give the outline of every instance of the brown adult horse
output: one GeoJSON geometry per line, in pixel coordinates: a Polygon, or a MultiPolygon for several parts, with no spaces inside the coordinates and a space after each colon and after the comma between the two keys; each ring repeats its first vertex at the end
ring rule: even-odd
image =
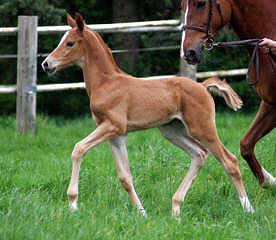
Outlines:
{"type": "Polygon", "coordinates": [[[66,32],[59,45],[45,60],[42,64],[43,69],[47,72],[52,74],[59,70],[75,63],[82,68],[87,91],[90,101],[92,115],[97,125],[96,130],[75,145],[72,155],[72,171],[71,180],[67,192],[70,206],[72,210],[77,209],[78,187],[79,172],[82,159],[90,149],[103,142],[108,141],[116,163],[119,179],[126,190],[134,205],[145,215],[145,211],[135,191],[129,165],[126,146],[126,136],[128,132],[157,127],[168,140],[188,153],[191,158],[191,165],[183,181],[172,199],[172,215],[180,215],[180,207],[191,184],[204,164],[210,151],[221,164],[235,185],[242,205],[245,211],[254,212],[247,197],[242,181],[237,158],[227,150],[221,142],[217,134],[215,122],[215,108],[213,100],[206,88],[210,88],[222,95],[230,107],[236,110],[241,107],[242,103],[237,95],[227,83],[215,78],[210,78],[201,84],[187,78],[158,79],[150,81],[133,77],[123,72],[116,64],[110,50],[99,35],[87,27],[80,14],[76,14],[76,21],[67,14],[67,20],[72,29],[66,32]]]}
{"type": "MultiPolygon", "coordinates": [[[[276,0],[208,0],[182,0],[182,8],[185,14],[185,24],[182,36],[181,56],[185,58],[191,64],[197,64],[200,60],[201,46],[213,33],[214,37],[225,24],[230,23],[240,39],[261,39],[265,37],[276,40],[276,0]]],[[[260,97],[262,101],[257,114],[251,126],[248,131],[243,137],[241,141],[241,153],[243,157],[249,165],[252,171],[262,187],[276,187],[276,179],[267,172],[259,163],[254,153],[254,149],[256,144],[260,139],[276,127],[276,74],[275,65],[268,55],[266,49],[260,49],[258,54],[259,66],[259,70],[257,69],[259,76],[258,81],[252,86],[260,97]]],[[[250,83],[256,82],[256,75],[255,73],[256,65],[254,65],[250,74],[250,83]]],[[[253,47],[247,47],[250,57],[253,52],[253,47]]]]}

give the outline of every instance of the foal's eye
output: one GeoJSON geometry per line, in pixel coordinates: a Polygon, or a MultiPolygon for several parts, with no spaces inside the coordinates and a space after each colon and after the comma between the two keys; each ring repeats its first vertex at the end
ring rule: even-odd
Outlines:
{"type": "Polygon", "coordinates": [[[206,1],[201,1],[197,2],[197,8],[204,8],[206,5],[206,1]]]}
{"type": "Polygon", "coordinates": [[[67,44],[65,44],[69,47],[72,47],[75,43],[76,42],[67,42],[67,44]]]}

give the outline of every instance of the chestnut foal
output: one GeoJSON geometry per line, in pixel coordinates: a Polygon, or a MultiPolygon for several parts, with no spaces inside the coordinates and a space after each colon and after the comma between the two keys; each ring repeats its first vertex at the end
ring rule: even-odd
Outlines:
{"type": "Polygon", "coordinates": [[[133,203],[144,216],[146,213],[135,191],[130,170],[126,146],[126,133],[156,127],[160,130],[164,137],[188,153],[191,159],[191,165],[182,183],[172,198],[172,214],[176,216],[180,215],[180,207],[191,184],[204,164],[210,151],[221,164],[235,185],[243,208],[248,212],[254,211],[248,199],[242,180],[237,158],[227,150],[221,142],[217,134],[215,122],[215,107],[213,99],[206,88],[210,88],[224,97],[228,105],[235,110],[241,107],[242,102],[238,96],[228,84],[216,78],[208,79],[202,84],[187,78],[181,77],[166,79],[146,80],[133,77],[123,72],[116,64],[109,49],[98,34],[87,27],[81,15],[77,13],[75,20],[67,13],[67,20],[72,29],[65,33],[58,46],[43,62],[42,66],[45,71],[52,74],[59,70],[75,63],[82,67],[87,91],[90,101],[92,116],[97,125],[96,130],[75,145],[72,155],[72,172],[71,179],[67,193],[71,210],[77,210],[78,186],[79,171],[82,159],[90,149],[108,140],[116,164],[119,178],[133,203]]]}

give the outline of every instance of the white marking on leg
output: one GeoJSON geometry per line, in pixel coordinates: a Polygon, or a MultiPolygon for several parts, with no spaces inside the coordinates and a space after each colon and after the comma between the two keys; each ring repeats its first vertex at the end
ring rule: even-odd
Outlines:
{"type": "MultiPolygon", "coordinates": [[[[182,32],[182,37],[181,46],[181,50],[180,55],[182,59],[184,56],[184,43],[186,35],[186,31],[185,28],[182,32]]],[[[187,4],[185,13],[184,18],[184,25],[187,25],[187,21],[189,8],[189,0],[187,0],[187,4]]]]}
{"type": "Polygon", "coordinates": [[[254,210],[250,203],[250,202],[247,196],[243,197],[241,197],[240,200],[242,206],[244,210],[245,211],[250,213],[254,213],[254,210]]]}
{"type": "Polygon", "coordinates": [[[269,188],[276,188],[276,178],[275,178],[262,167],[262,171],[264,176],[264,184],[263,182],[262,187],[269,188]]]}
{"type": "Polygon", "coordinates": [[[73,211],[77,211],[78,210],[77,203],[77,199],[71,203],[69,203],[69,210],[73,212],[73,211]]]}

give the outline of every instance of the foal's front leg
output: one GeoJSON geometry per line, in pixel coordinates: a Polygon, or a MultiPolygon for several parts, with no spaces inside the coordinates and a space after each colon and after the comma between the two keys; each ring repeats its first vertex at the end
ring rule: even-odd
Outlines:
{"type": "Polygon", "coordinates": [[[96,130],[75,145],[71,158],[72,158],[72,171],[70,183],[67,192],[69,202],[69,206],[71,211],[77,210],[78,187],[79,172],[82,159],[91,148],[100,144],[116,134],[114,126],[113,126],[108,122],[104,122],[97,127],[96,130]]]}
{"type": "Polygon", "coordinates": [[[126,136],[122,135],[124,136],[120,136],[110,139],[109,141],[109,145],[115,160],[116,165],[118,174],[118,177],[126,191],[127,191],[132,202],[139,210],[143,216],[146,216],[146,212],[143,207],[135,191],[130,170],[127,151],[126,146],[126,136]]]}

